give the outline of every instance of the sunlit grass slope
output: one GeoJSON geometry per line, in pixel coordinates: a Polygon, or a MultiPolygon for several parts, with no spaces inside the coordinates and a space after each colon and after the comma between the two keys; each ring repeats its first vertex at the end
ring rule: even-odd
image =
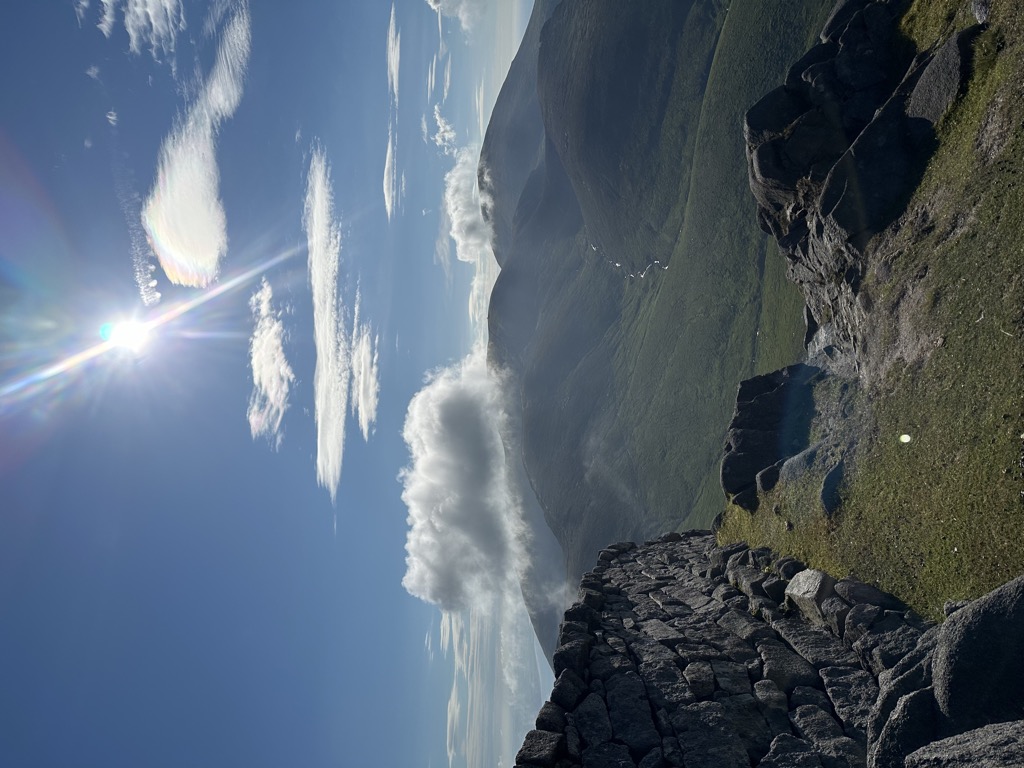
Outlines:
{"type": "MultiPolygon", "coordinates": [[[[851,416],[842,427],[856,446],[838,514],[827,522],[816,499],[821,476],[770,495],[754,517],[735,509],[727,517],[721,536],[772,546],[837,573],[852,573],[899,595],[926,614],[939,617],[945,600],[975,597],[1024,571],[1024,290],[1024,60],[1022,11],[1016,3],[994,3],[990,27],[976,40],[975,69],[966,93],[939,127],[940,145],[898,231],[878,237],[865,290],[873,305],[869,379],[859,391],[842,394],[833,383],[818,390],[819,423],[845,405],[851,416]]],[[[904,30],[922,48],[973,22],[961,3],[916,1],[904,20],[904,30]]]]}

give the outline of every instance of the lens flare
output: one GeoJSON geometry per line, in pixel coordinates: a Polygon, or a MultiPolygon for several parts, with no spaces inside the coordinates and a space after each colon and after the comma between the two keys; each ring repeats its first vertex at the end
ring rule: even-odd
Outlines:
{"type": "Polygon", "coordinates": [[[108,342],[112,347],[125,349],[135,353],[141,352],[149,339],[150,333],[150,324],[134,320],[123,320],[116,322],[108,322],[103,324],[100,329],[100,337],[104,342],[108,342]]]}

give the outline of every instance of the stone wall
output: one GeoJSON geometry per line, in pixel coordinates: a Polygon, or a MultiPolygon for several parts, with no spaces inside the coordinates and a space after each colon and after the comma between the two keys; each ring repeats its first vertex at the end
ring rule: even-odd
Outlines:
{"type": "Polygon", "coordinates": [[[1024,576],[956,611],[940,628],[925,623],[896,598],[858,581],[833,579],[790,558],[776,559],[768,549],[751,550],[744,544],[717,547],[710,531],[668,534],[644,545],[615,544],[601,552],[598,565],[582,579],[578,601],[566,611],[554,657],[555,685],[517,757],[516,766],[542,768],[832,768],[913,766],[1024,765],[1024,576]]]}

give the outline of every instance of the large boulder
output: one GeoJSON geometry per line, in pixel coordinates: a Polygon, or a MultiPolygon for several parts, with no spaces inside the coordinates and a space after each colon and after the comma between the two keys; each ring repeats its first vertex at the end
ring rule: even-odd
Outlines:
{"type": "Polygon", "coordinates": [[[1024,656],[1020,649],[1020,641],[1024,634],[1024,576],[1020,576],[961,609],[949,618],[939,631],[932,669],[936,702],[942,716],[942,728],[946,735],[952,735],[993,723],[1024,719],[1024,656]]]}

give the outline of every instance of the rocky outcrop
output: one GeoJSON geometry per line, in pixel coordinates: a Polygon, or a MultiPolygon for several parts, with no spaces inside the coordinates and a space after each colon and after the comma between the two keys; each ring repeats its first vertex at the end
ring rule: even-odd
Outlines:
{"type": "Polygon", "coordinates": [[[799,364],[746,380],[739,385],[736,408],[729,426],[720,474],[723,489],[732,503],[753,512],[758,507],[758,493],[770,490],[778,481],[787,461],[808,448],[808,431],[813,411],[813,384],[821,372],[815,367],[799,364]]]}
{"type": "Polygon", "coordinates": [[[809,360],[845,376],[857,373],[859,334],[866,308],[857,298],[865,270],[864,249],[871,236],[885,228],[901,212],[917,184],[934,143],[934,126],[956,99],[970,67],[970,43],[979,28],[961,31],[936,49],[914,56],[912,45],[898,36],[897,20],[905,4],[896,0],[847,0],[838,4],[822,31],[820,41],[792,67],[784,83],[765,96],[746,113],[744,126],[751,188],[756,199],[760,226],[776,238],[788,261],[789,277],[802,288],[810,316],[809,360]]]}
{"type": "Polygon", "coordinates": [[[744,543],[718,547],[709,531],[672,533],[642,545],[619,543],[601,551],[598,565],[582,578],[578,600],[566,611],[554,657],[555,685],[516,759],[520,768],[751,768],[850,768],[857,766],[1024,765],[1021,719],[1020,621],[1024,620],[1024,577],[957,611],[942,627],[929,626],[893,596],[854,580],[838,580],[763,548],[751,550],[744,543]],[[977,701],[993,702],[973,714],[977,701]]]}

